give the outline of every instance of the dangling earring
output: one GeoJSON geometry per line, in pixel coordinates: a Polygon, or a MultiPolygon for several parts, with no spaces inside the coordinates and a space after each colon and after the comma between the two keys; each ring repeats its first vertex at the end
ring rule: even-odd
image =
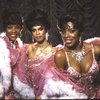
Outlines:
{"type": "Polygon", "coordinates": [[[82,32],[79,38],[80,45],[82,43],[83,39],[83,37],[84,33],[82,32]]]}
{"type": "Polygon", "coordinates": [[[23,30],[22,28],[19,34],[19,38],[22,38],[23,30]]]}
{"type": "Polygon", "coordinates": [[[19,36],[19,38],[22,38],[22,33],[20,31],[19,36]]]}
{"type": "Polygon", "coordinates": [[[46,40],[48,40],[49,35],[47,31],[46,36],[46,40]]]}
{"type": "Polygon", "coordinates": [[[34,36],[32,34],[32,41],[34,44],[34,36]]]}
{"type": "Polygon", "coordinates": [[[80,37],[79,40],[79,44],[83,43],[82,42],[82,37],[80,37]]]}

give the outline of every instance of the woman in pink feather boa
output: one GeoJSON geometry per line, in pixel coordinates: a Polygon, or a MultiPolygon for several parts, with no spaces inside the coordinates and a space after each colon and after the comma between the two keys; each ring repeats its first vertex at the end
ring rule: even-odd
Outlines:
{"type": "Polygon", "coordinates": [[[32,44],[26,44],[20,49],[21,51],[19,55],[20,56],[17,62],[16,67],[15,66],[13,72],[17,81],[18,80],[19,80],[25,84],[26,84],[32,88],[26,88],[26,90],[23,86],[23,92],[22,91],[20,88],[22,88],[22,84],[18,84],[18,82],[16,81],[14,83],[14,90],[20,94],[23,93],[24,99],[26,97],[27,99],[27,96],[25,96],[25,93],[30,94],[30,99],[36,99],[34,98],[41,99],[72,99],[87,98],[87,96],[85,90],[82,88],[81,88],[79,84],[77,86],[76,81],[75,81],[63,70],[57,68],[54,61],[54,56],[56,51],[63,48],[63,46],[59,45],[56,47],[52,47],[52,45],[48,42],[47,37],[49,31],[50,25],[47,19],[47,15],[45,12],[38,9],[39,10],[34,10],[30,13],[26,22],[26,25],[32,34],[32,35],[36,42],[32,44]],[[27,89],[29,89],[29,90],[33,89],[33,91],[34,95],[33,96],[32,92],[28,93],[27,89]]]}
{"type": "Polygon", "coordinates": [[[77,85],[79,82],[83,88],[87,91],[88,98],[92,99],[99,98],[100,98],[100,63],[99,65],[100,59],[100,38],[94,38],[88,39],[83,41],[82,36],[84,31],[84,27],[83,25],[84,19],[82,13],[77,11],[70,11],[62,15],[61,16],[58,21],[58,28],[64,42],[64,48],[56,52],[55,57],[55,61],[57,66],[62,69],[65,69],[66,72],[77,81],[77,85]]]}
{"type": "Polygon", "coordinates": [[[12,71],[13,67],[17,61],[17,60],[19,56],[18,48],[20,48],[23,44],[20,38],[19,37],[20,33],[22,30],[22,19],[18,11],[11,11],[5,10],[2,15],[3,25],[4,33],[3,31],[0,35],[0,99],[5,99],[9,100],[10,99],[14,99],[14,97],[12,89],[13,85],[12,84],[12,71]]]}

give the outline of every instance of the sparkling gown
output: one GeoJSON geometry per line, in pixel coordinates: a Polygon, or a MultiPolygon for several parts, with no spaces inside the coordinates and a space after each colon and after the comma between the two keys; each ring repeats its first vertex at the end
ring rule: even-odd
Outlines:
{"type": "MultiPolygon", "coordinates": [[[[55,47],[53,51],[46,55],[44,54],[39,54],[41,55],[34,59],[28,59],[26,54],[25,53],[27,52],[26,48],[23,48],[21,51],[20,58],[18,62],[16,63],[18,63],[17,67],[15,67],[13,71],[14,75],[16,75],[20,81],[24,83],[24,84],[28,84],[33,90],[35,97],[40,97],[42,99],[77,99],[81,98],[84,99],[88,98],[84,89],[79,86],[81,85],[76,85],[74,81],[70,79],[70,78],[64,71],[57,69],[57,68],[54,62],[54,54],[57,48],[58,50],[59,48],[60,47],[55,47]]],[[[17,92],[17,89],[16,90],[17,92]]]]}
{"type": "MultiPolygon", "coordinates": [[[[96,61],[94,54],[94,50],[92,46],[93,61],[91,66],[88,72],[86,73],[80,74],[82,73],[77,72],[73,67],[71,67],[68,57],[67,53],[66,52],[67,63],[68,61],[68,66],[69,66],[67,70],[67,73],[77,81],[77,83],[80,83],[87,92],[87,94],[90,99],[95,99],[93,98],[99,99],[100,97],[100,63],[96,61]]],[[[96,41],[100,41],[100,38],[98,39],[93,39],[89,40],[91,39],[85,41],[85,42],[95,44],[100,44],[100,42],[99,43],[96,41]]]]}

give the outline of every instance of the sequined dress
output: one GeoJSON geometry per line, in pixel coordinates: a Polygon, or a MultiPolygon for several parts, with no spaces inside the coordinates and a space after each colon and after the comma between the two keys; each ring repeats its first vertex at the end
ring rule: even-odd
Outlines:
{"type": "Polygon", "coordinates": [[[70,76],[74,78],[77,82],[76,84],[80,83],[82,87],[86,90],[89,98],[92,99],[97,98],[95,99],[100,98],[100,79],[99,76],[100,78],[100,64],[99,66],[95,58],[94,54],[94,50],[92,47],[93,60],[92,64],[88,72],[86,73],[82,73],[82,74],[76,71],[70,64],[67,53],[66,52],[66,56],[68,64],[69,68],[68,66],[67,72],[70,76]],[[99,80],[96,80],[96,78],[97,78],[98,76],[99,80]]]}
{"type": "MultiPolygon", "coordinates": [[[[69,76],[62,71],[58,69],[57,68],[54,62],[54,52],[51,51],[48,55],[43,54],[38,57],[34,59],[28,59],[26,55],[25,54],[24,56],[22,61],[21,62],[22,57],[19,61],[21,61],[20,65],[21,65],[21,66],[15,68],[14,74],[18,76],[18,77],[22,82],[27,84],[33,89],[35,96],[36,97],[40,97],[42,99],[70,99],[87,98],[87,96],[85,90],[78,85],[76,85],[74,81],[69,78],[69,76]]],[[[24,55],[25,53],[25,51],[24,50],[24,55]]]]}

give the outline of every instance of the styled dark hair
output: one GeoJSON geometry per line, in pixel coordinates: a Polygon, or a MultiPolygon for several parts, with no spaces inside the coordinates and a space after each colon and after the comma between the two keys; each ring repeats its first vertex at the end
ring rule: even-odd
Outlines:
{"type": "Polygon", "coordinates": [[[32,11],[32,13],[31,11],[27,17],[26,22],[25,20],[26,25],[30,32],[31,30],[32,32],[32,27],[36,25],[43,25],[46,29],[50,29],[50,24],[48,20],[48,16],[47,13],[39,9],[36,9],[32,11]]]}
{"type": "Polygon", "coordinates": [[[71,10],[67,11],[66,13],[64,13],[59,17],[58,22],[58,27],[60,30],[60,31],[64,29],[66,24],[68,24],[66,23],[70,21],[74,24],[74,28],[78,30],[80,34],[84,31],[84,22],[83,24],[84,20],[84,17],[82,13],[78,11],[71,10]]]}
{"type": "Polygon", "coordinates": [[[2,14],[2,19],[3,27],[4,31],[8,25],[12,24],[13,25],[17,25],[15,24],[22,26],[23,25],[22,18],[18,10],[4,10],[2,14]]]}

